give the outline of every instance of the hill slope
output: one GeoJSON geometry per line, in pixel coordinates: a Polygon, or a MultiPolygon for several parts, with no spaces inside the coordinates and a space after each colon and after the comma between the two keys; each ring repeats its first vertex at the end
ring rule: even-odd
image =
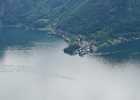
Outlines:
{"type": "MultiPolygon", "coordinates": [[[[21,26],[38,27],[46,27],[50,25],[54,26],[58,29],[63,31],[69,33],[70,39],[72,44],[76,42],[79,40],[77,44],[86,47],[85,44],[88,44],[88,47],[97,47],[98,51],[106,52],[110,52],[109,49],[112,48],[116,48],[120,47],[116,45],[128,44],[128,43],[136,41],[140,39],[140,11],[139,13],[140,7],[140,1],[138,0],[1,0],[0,3],[0,24],[1,26],[6,25],[17,25],[21,26]],[[73,40],[70,35],[75,36],[73,40]],[[84,40],[84,45],[83,43],[84,40]]],[[[121,48],[119,49],[111,49],[114,50],[120,50],[118,51],[124,50],[121,48]]],[[[128,45],[126,49],[130,49],[128,45]]],[[[131,47],[133,48],[133,44],[131,47]]],[[[137,51],[139,50],[138,48],[137,51]]]]}
{"type": "MultiPolygon", "coordinates": [[[[140,1],[138,0],[92,0],[88,0],[85,2],[70,13],[65,16],[58,25],[57,28],[65,31],[75,35],[80,35],[82,42],[75,43],[78,45],[80,44],[83,51],[81,50],[79,51],[85,52],[83,53],[88,52],[88,48],[91,48],[94,44],[97,48],[93,51],[100,52],[101,52],[107,55],[112,54],[120,53],[121,52],[126,52],[129,50],[129,52],[125,54],[127,55],[132,54],[139,51],[140,47],[133,44],[135,44],[139,44],[140,34],[140,11],[139,13],[140,7],[140,1]],[[128,44],[132,44],[131,46],[128,46],[128,44]],[[85,44],[82,43],[85,42],[85,44]],[[123,49],[122,47],[123,44],[123,49]],[[84,47],[85,49],[82,48],[84,47]]],[[[80,39],[76,39],[77,42],[80,39]]]]}
{"type": "Polygon", "coordinates": [[[101,31],[104,30],[110,33],[116,33],[135,32],[139,32],[140,30],[140,11],[139,13],[140,5],[140,1],[136,0],[114,0],[116,1],[110,0],[88,0],[88,1],[77,9],[74,10],[71,14],[67,15],[65,19],[60,23],[59,28],[61,28],[72,33],[79,33],[83,34],[90,33],[88,34],[93,33],[97,31],[101,31]]]}

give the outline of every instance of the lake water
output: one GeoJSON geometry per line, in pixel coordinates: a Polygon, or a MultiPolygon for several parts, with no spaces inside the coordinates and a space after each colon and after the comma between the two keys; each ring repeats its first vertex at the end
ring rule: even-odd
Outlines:
{"type": "Polygon", "coordinates": [[[74,56],[70,56],[63,53],[63,49],[68,45],[64,41],[57,37],[49,35],[47,33],[31,31],[25,31],[17,29],[1,29],[0,34],[0,40],[1,44],[0,49],[0,100],[140,100],[140,64],[135,62],[116,63],[112,63],[105,60],[101,58],[85,56],[85,57],[74,56]]]}

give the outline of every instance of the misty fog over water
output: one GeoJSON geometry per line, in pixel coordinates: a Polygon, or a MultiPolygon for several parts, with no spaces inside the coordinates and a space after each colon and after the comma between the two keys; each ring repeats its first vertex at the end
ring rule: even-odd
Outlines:
{"type": "Polygon", "coordinates": [[[70,56],[63,53],[63,49],[68,45],[62,40],[57,38],[52,36],[53,37],[49,37],[44,41],[38,42],[34,41],[32,46],[25,47],[13,46],[8,46],[4,49],[0,49],[1,56],[0,61],[0,100],[140,100],[140,64],[135,62],[115,63],[107,62],[103,59],[95,57],[91,57],[87,56],[83,57],[75,56],[70,56]]]}

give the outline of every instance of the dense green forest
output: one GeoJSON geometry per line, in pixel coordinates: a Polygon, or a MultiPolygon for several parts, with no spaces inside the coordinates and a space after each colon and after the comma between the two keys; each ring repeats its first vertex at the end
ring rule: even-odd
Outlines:
{"type": "Polygon", "coordinates": [[[140,30],[139,28],[140,24],[140,11],[139,13],[140,5],[140,1],[136,0],[97,0],[88,0],[88,1],[77,9],[76,9],[64,19],[60,25],[64,30],[67,30],[73,33],[84,33],[82,34],[89,33],[93,33],[97,31],[106,31],[110,33],[116,33],[135,32],[139,32],[140,30]]]}
{"type": "Polygon", "coordinates": [[[0,3],[0,15],[1,23],[6,24],[15,24],[20,23],[29,24],[33,24],[38,20],[44,18],[44,19],[48,19],[51,23],[55,23],[57,27],[62,29],[71,33],[90,34],[92,34],[99,31],[103,31],[109,34],[110,33],[114,34],[117,33],[135,32],[139,32],[140,31],[139,27],[140,21],[140,11],[139,13],[140,5],[140,1],[136,0],[114,0],[116,1],[108,0],[57,0],[1,0],[0,3]]]}

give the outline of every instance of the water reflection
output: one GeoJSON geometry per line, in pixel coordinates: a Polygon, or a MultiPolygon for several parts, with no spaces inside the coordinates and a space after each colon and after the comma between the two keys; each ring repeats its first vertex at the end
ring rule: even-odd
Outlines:
{"type": "MultiPolygon", "coordinates": [[[[0,99],[5,100],[140,100],[140,69],[138,63],[129,62],[116,64],[112,64],[100,58],[96,57],[90,57],[86,56],[82,58],[78,56],[70,56],[63,53],[63,48],[67,45],[63,41],[56,37],[52,36],[45,36],[45,40],[33,39],[29,42],[30,46],[26,46],[12,45],[6,42],[3,51],[4,51],[3,56],[0,63],[0,68],[6,68],[4,72],[0,72],[0,99]]],[[[15,39],[10,39],[13,40],[15,39]]]]}

